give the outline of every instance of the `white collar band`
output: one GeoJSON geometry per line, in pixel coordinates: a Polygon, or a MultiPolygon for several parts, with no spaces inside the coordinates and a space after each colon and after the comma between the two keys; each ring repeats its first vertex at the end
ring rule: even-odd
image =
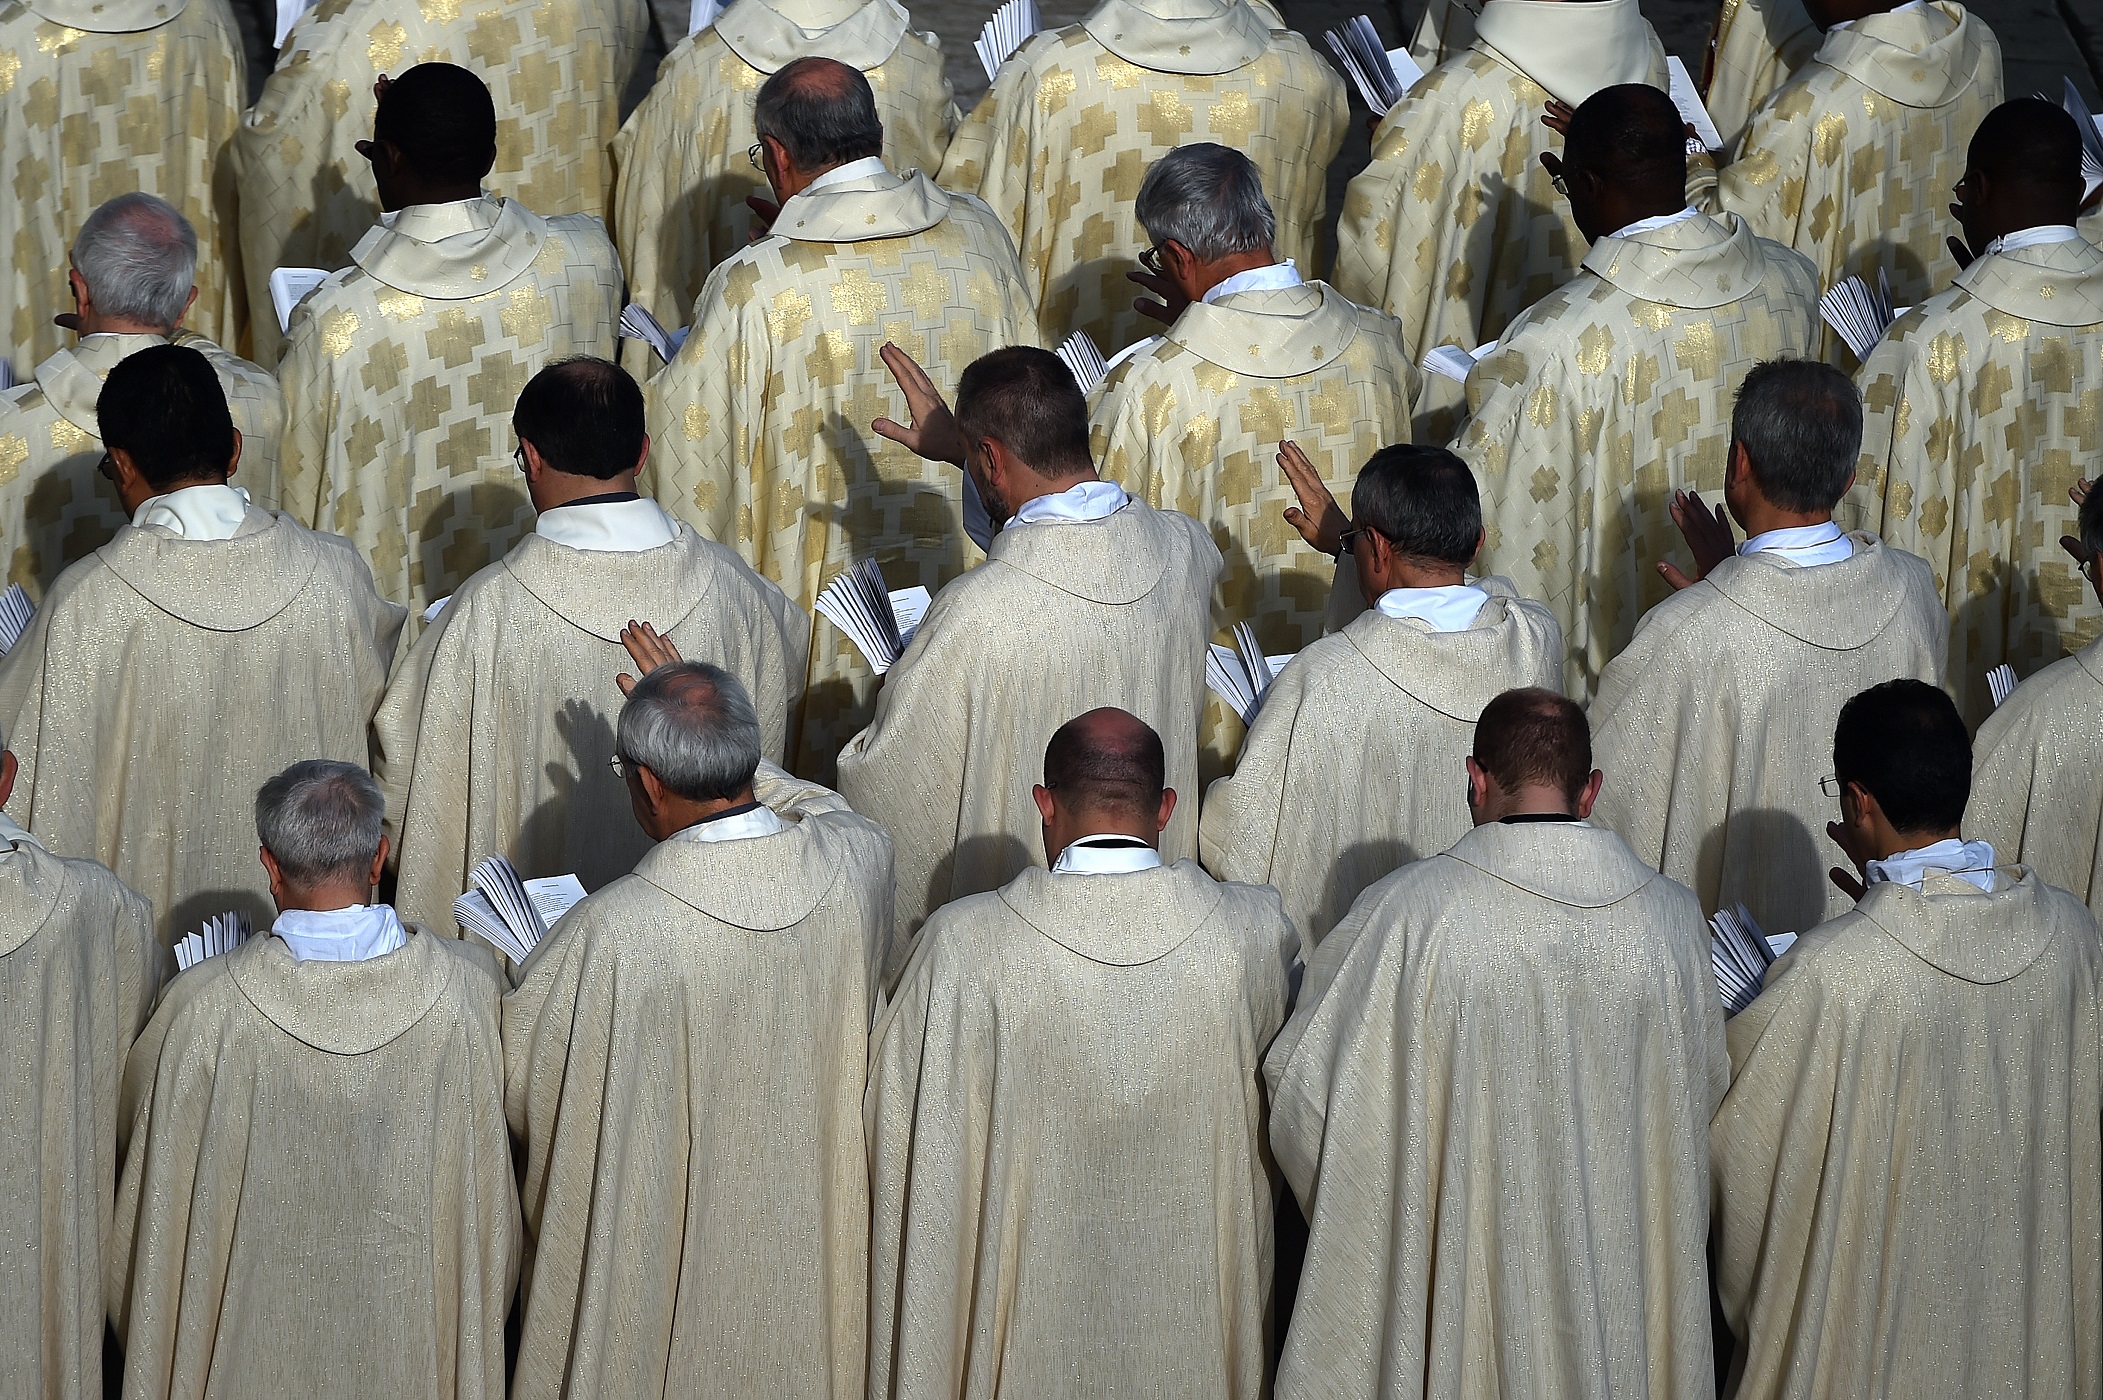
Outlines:
{"type": "Polygon", "coordinates": [[[1828,521],[1817,525],[1777,529],[1749,538],[1738,547],[1738,554],[1744,557],[1759,553],[1770,553],[1803,567],[1842,562],[1854,556],[1854,545],[1837,523],[1828,521]]]}
{"type": "Polygon", "coordinates": [[[1034,498],[1024,503],[1014,514],[1012,523],[1025,525],[1039,523],[1093,523],[1107,518],[1127,506],[1130,498],[1120,485],[1111,481],[1091,480],[1079,484],[1067,490],[1034,498]]]}
{"type": "Polygon", "coordinates": [[[539,514],[534,533],[551,542],[574,549],[601,552],[641,552],[672,543],[678,532],[674,521],[653,498],[643,497],[628,501],[583,503],[560,506],[539,514]]]}
{"type": "Polygon", "coordinates": [[[1093,875],[1134,873],[1160,868],[1162,863],[1158,850],[1143,844],[1134,844],[1136,838],[1120,834],[1104,834],[1080,837],[1065,848],[1051,868],[1053,873],[1071,873],[1093,875]]]}
{"type": "Polygon", "coordinates": [[[1304,280],[1298,272],[1293,260],[1287,259],[1281,262],[1250,269],[1229,276],[1204,293],[1200,301],[1205,304],[1211,304],[1226,296],[1241,292],[1287,289],[1304,285],[1304,280]]]}
{"type": "Polygon", "coordinates": [[[246,516],[250,498],[245,490],[225,484],[208,484],[183,488],[143,501],[131,520],[136,528],[158,527],[184,539],[195,541],[218,541],[233,538],[246,516]]]}
{"type": "Polygon", "coordinates": [[[1865,869],[1866,883],[1892,882],[1920,889],[1926,877],[1933,872],[1950,875],[1989,893],[1993,892],[1995,853],[1990,843],[1982,841],[1966,842],[1956,838],[1947,838],[1928,846],[1898,853],[1884,859],[1869,862],[1865,869]]]}
{"type": "Polygon", "coordinates": [[[1434,632],[1458,632],[1469,628],[1490,596],[1480,587],[1463,584],[1421,588],[1398,588],[1385,591],[1374,605],[1385,616],[1398,620],[1413,619],[1424,623],[1434,632]]]}
{"type": "Polygon", "coordinates": [[[748,811],[702,821],[673,834],[671,839],[696,843],[709,843],[750,839],[774,835],[786,830],[786,825],[774,811],[763,804],[748,811]]]}
{"type": "Polygon", "coordinates": [[[406,932],[392,906],[359,904],[328,911],[287,910],[279,914],[270,932],[283,940],[297,961],[351,962],[369,960],[398,950],[406,944],[406,932]]]}
{"type": "Polygon", "coordinates": [[[841,164],[814,177],[801,193],[809,193],[856,180],[866,179],[888,173],[888,169],[881,157],[865,157],[841,164]]]}

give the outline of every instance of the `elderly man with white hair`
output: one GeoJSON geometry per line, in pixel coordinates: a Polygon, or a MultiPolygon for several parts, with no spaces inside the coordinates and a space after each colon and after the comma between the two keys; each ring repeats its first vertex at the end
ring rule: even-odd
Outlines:
{"type": "Polygon", "coordinates": [[[892,931],[891,840],[829,790],[795,780],[762,759],[762,725],[746,686],[721,667],[685,660],[647,624],[631,624],[622,638],[645,678],[617,677],[628,697],[618,719],[617,762],[637,822],[655,843],[633,871],[579,903],[532,952],[503,1008],[508,1116],[522,1170],[531,1259],[512,1397],[642,1397],[680,1396],[838,1397],[861,1394],[865,1366],[868,1188],[862,1149],[863,1093],[882,944],[892,931]]]}
{"type": "Polygon", "coordinates": [[[126,518],[96,482],[97,463],[104,453],[95,401],[112,366],[143,348],[172,342],[196,349],[210,361],[244,442],[243,485],[265,506],[275,506],[278,446],[284,419],[283,400],[274,375],[179,327],[198,296],[199,239],[187,218],[161,198],[137,192],[116,196],[89,214],[72,246],[69,279],[74,308],[64,319],[80,337],[72,349],[61,348],[33,369],[17,367],[25,383],[0,395],[0,536],[9,541],[8,578],[38,597],[65,567],[107,542],[126,518]]]}
{"type": "MultiPolygon", "coordinates": [[[[1137,193],[1136,216],[1152,243],[1133,278],[1162,299],[1152,313],[1172,324],[1111,371],[1091,408],[1091,447],[1103,475],[1154,507],[1180,511],[1205,524],[1217,541],[1237,540],[1219,580],[1226,623],[1250,621],[1267,653],[1294,653],[1323,634],[1333,571],[1329,561],[1280,519],[1295,493],[1276,461],[1281,440],[1297,441],[1322,480],[1345,481],[1381,447],[1410,441],[1419,377],[1398,322],[1302,275],[1292,260],[1275,254],[1278,223],[1255,162],[1238,150],[1205,141],[1173,149],[1152,165],[1137,193]]],[[[1206,750],[1214,777],[1240,747],[1242,725],[1215,699],[1207,710],[1206,750]]],[[[1354,591],[1344,619],[1361,608],[1354,591]]]]}
{"type": "MultiPolygon", "coordinates": [[[[126,1056],[152,1009],[161,970],[150,906],[96,862],[56,856],[21,828],[0,815],[0,1021],[0,1119],[11,1126],[0,1138],[0,1174],[13,1188],[0,1197],[0,1233],[17,1263],[0,1275],[0,1369],[14,1393],[83,1400],[102,1394],[103,1334],[102,1262],[116,1175],[117,1091],[126,1056]]],[[[0,745],[0,803],[14,783],[17,760],[0,745]]]]}
{"type": "Polygon", "coordinates": [[[355,763],[301,760],[265,782],[254,799],[255,828],[279,916],[267,933],[195,965],[176,979],[129,1057],[119,1112],[123,1159],[107,1277],[110,1316],[125,1352],[124,1394],[134,1400],[200,1394],[349,1397],[388,1394],[501,1400],[504,1393],[504,1322],[519,1270],[519,1212],[503,1118],[498,978],[487,949],[401,923],[387,906],[370,902],[387,853],[378,783],[355,763]]]}

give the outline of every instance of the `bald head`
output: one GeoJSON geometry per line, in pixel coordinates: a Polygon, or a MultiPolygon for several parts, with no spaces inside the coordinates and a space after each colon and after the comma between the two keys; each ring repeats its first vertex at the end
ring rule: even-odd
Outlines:
{"type": "Polygon", "coordinates": [[[78,298],[83,316],[82,332],[130,330],[165,335],[172,331],[188,308],[192,295],[199,247],[194,229],[176,208],[152,194],[134,192],[116,196],[95,209],[83,223],[71,252],[73,266],[86,292],[78,298]]]}
{"type": "Polygon", "coordinates": [[[1044,763],[1044,786],[1077,813],[1149,816],[1159,804],[1166,787],[1164,746],[1158,734],[1142,720],[1122,709],[1107,707],[1092,710],[1067,722],[1055,733],[1047,747],[1044,763]]]}
{"type": "Polygon", "coordinates": [[[806,178],[846,162],[882,155],[883,132],[870,83],[860,70],[832,59],[808,56],[792,61],[769,77],[758,93],[755,108],[755,128],[762,141],[776,143],[806,178]]]}
{"type": "Polygon", "coordinates": [[[1601,89],[1577,108],[1566,135],[1563,166],[1573,217],[1589,240],[1596,241],[1639,219],[1678,212],[1686,206],[1686,151],[1683,119],[1666,93],[1644,84],[1622,84],[1601,89]]]}

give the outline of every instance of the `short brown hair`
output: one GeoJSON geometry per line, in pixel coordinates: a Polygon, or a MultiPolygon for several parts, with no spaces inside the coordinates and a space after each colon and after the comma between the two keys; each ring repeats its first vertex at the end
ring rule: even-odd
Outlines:
{"type": "Polygon", "coordinates": [[[1580,799],[1593,767],[1590,725],[1582,708],[1566,697],[1548,689],[1533,687],[1504,691],[1485,706],[1474,732],[1473,753],[1474,762],[1508,795],[1531,783],[1556,787],[1573,805],[1580,799]]]}

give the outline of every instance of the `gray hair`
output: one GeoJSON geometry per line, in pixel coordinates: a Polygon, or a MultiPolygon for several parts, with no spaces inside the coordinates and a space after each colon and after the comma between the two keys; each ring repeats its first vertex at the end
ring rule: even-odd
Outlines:
{"type": "Polygon", "coordinates": [[[290,883],[305,887],[339,875],[354,875],[362,879],[381,849],[385,801],[379,785],[365,769],[348,762],[315,759],[297,762],[263,784],[254,802],[257,836],[290,883]]]}
{"type": "Polygon", "coordinates": [[[756,135],[780,142],[798,167],[808,171],[882,154],[883,130],[871,86],[862,71],[832,59],[805,57],[796,59],[771,75],[758,91],[754,114],[756,135]]]}
{"type": "Polygon", "coordinates": [[[1199,143],[1177,147],[1156,161],[1148,171],[1137,195],[1134,213],[1154,243],[1176,241],[1205,263],[1233,254],[1269,248],[1276,239],[1277,217],[1263,191],[1259,171],[1245,154],[1215,143],[1199,143]]]}
{"type": "Polygon", "coordinates": [[[617,751],[625,761],[648,768],[671,791],[694,802],[734,798],[749,789],[762,757],[762,736],[755,708],[746,688],[734,675],[705,662],[681,660],[657,667],[636,684],[623,707],[618,720],[617,751]]]}
{"type": "Polygon", "coordinates": [[[194,284],[198,255],[198,238],[190,222],[172,205],[150,193],[135,192],[118,195],[96,208],[83,223],[72,249],[72,263],[85,282],[99,312],[172,330],[184,313],[194,284]]]}
{"type": "Polygon", "coordinates": [[[1853,382],[1838,369],[1815,361],[1779,359],[1758,364],[1747,374],[1736,395],[1731,428],[1732,442],[1744,447],[1761,494],[1778,509],[1794,512],[1830,511],[1846,492],[1856,469],[1863,433],[1863,406],[1853,382]]]}

